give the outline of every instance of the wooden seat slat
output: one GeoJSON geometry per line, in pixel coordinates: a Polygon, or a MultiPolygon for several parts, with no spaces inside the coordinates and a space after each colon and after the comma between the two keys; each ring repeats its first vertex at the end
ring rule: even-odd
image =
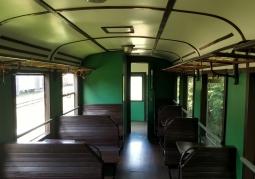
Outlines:
{"type": "Polygon", "coordinates": [[[41,143],[37,143],[25,144],[19,143],[21,144],[0,144],[0,151],[2,162],[0,167],[2,171],[0,173],[1,178],[7,179],[20,178],[32,179],[35,178],[55,178],[62,179],[66,178],[73,179],[79,179],[83,178],[88,179],[103,179],[103,162],[90,147],[82,143],[62,144],[41,143]]]}

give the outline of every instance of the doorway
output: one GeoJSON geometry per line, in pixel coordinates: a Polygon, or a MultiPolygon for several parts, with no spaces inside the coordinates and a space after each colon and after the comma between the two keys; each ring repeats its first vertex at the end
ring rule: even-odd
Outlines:
{"type": "MultiPolygon", "coordinates": [[[[142,123],[147,126],[148,116],[148,106],[147,101],[148,97],[148,63],[131,63],[130,87],[130,105],[131,109],[130,113],[131,119],[131,123],[138,124],[139,122],[142,123]]],[[[147,134],[147,131],[143,131],[146,132],[147,134]]],[[[132,128],[131,131],[133,131],[132,128]]]]}

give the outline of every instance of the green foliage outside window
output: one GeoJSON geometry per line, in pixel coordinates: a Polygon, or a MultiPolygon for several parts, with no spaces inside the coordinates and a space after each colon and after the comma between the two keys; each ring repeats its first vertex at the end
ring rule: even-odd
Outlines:
{"type": "Polygon", "coordinates": [[[222,133],[223,113],[224,93],[224,78],[222,77],[220,78],[215,78],[217,79],[209,78],[208,79],[208,84],[207,88],[208,92],[207,97],[207,116],[206,127],[214,134],[220,138],[222,137],[222,133]]]}
{"type": "Polygon", "coordinates": [[[188,78],[188,93],[187,97],[188,95],[187,102],[187,109],[188,113],[192,115],[193,113],[193,92],[194,82],[194,78],[190,76],[188,78]]]}
{"type": "Polygon", "coordinates": [[[178,104],[180,100],[180,76],[178,76],[177,79],[177,100],[176,98],[178,104]]]}

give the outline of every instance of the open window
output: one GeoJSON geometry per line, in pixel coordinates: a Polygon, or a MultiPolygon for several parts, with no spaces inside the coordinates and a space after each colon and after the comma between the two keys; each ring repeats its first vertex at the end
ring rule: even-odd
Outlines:
{"type": "Polygon", "coordinates": [[[77,104],[77,92],[76,81],[77,79],[75,75],[73,74],[64,74],[62,77],[62,88],[63,106],[63,113],[66,115],[74,115],[78,114],[77,111],[73,110],[77,104]],[[68,114],[65,114],[66,113],[68,114]]]}
{"type": "MultiPolygon", "coordinates": [[[[45,122],[46,118],[45,103],[44,75],[16,75],[15,79],[16,89],[16,111],[17,131],[17,135],[24,133],[33,128],[45,122]]],[[[44,126],[38,128],[27,134],[17,139],[18,142],[29,142],[37,138],[42,135],[46,133],[46,125],[42,125],[44,126]]]]}
{"type": "Polygon", "coordinates": [[[187,111],[192,117],[193,115],[193,101],[194,97],[193,99],[194,89],[194,77],[192,76],[188,76],[187,83],[187,89],[188,87],[187,92],[187,111]]]}
{"type": "MultiPolygon", "coordinates": [[[[226,87],[226,81],[225,77],[208,77],[207,84],[207,107],[206,126],[207,128],[222,141],[224,141],[224,137],[225,131],[224,132],[225,124],[225,107],[226,87]]],[[[213,142],[213,143],[217,143],[214,138],[209,135],[211,134],[206,133],[207,138],[213,142]]]]}
{"type": "Polygon", "coordinates": [[[176,101],[179,105],[180,99],[180,76],[177,76],[176,84],[177,82],[176,87],[176,101]]]}

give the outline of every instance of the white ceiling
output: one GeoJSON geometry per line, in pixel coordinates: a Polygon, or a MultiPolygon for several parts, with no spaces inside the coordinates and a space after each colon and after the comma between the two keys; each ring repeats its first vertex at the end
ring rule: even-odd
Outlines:
{"type": "Polygon", "coordinates": [[[226,0],[222,1],[208,0],[177,0],[169,16],[165,17],[165,24],[163,19],[167,6],[168,0],[128,0],[108,0],[104,3],[93,4],[83,0],[24,0],[20,1],[14,0],[0,0],[0,54],[13,55],[21,57],[33,58],[45,61],[55,61],[59,63],[64,63],[79,65],[77,59],[63,55],[59,55],[58,52],[82,59],[89,55],[109,51],[122,50],[121,45],[135,45],[134,54],[144,56],[156,56],[170,61],[174,61],[191,53],[193,54],[182,59],[185,60],[205,54],[226,46],[237,43],[243,40],[251,40],[255,38],[255,22],[253,18],[255,15],[254,9],[255,5],[255,0],[248,0],[244,2],[239,0],[226,0]],[[135,33],[107,33],[100,27],[118,27],[121,26],[132,26],[135,33]],[[234,35],[204,49],[198,49],[231,33],[234,35]],[[60,57],[68,60],[61,62],[60,57]],[[49,50],[40,49],[45,48],[49,50]]]}

